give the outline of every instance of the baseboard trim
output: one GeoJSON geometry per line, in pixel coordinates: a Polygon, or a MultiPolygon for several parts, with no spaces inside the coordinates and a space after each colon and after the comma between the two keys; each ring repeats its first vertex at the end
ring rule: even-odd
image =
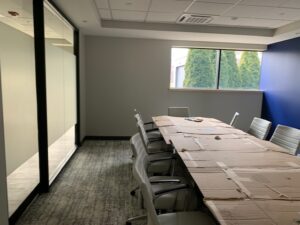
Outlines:
{"type": "Polygon", "coordinates": [[[9,220],[9,224],[12,225],[16,224],[16,223],[23,213],[35,198],[38,196],[39,192],[39,185],[37,185],[29,195],[21,204],[16,210],[10,217],[9,220]]]}
{"type": "Polygon", "coordinates": [[[130,136],[85,136],[84,140],[83,141],[83,142],[87,140],[129,140],[130,138],[130,136]]]}

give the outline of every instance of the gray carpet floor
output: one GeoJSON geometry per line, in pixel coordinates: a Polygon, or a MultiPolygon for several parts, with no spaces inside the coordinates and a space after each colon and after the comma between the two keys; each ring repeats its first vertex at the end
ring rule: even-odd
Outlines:
{"type": "Polygon", "coordinates": [[[59,176],[53,184],[49,193],[38,196],[27,209],[17,223],[17,225],[101,225],[124,225],[127,218],[134,215],[140,215],[143,213],[138,207],[138,202],[136,197],[130,196],[129,192],[135,184],[132,174],[132,165],[130,145],[128,141],[86,141],[82,147],[78,150],[59,176]]]}

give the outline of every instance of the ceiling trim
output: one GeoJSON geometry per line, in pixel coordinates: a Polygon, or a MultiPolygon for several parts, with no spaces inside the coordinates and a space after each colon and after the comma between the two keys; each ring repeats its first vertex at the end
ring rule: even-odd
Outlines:
{"type": "Polygon", "coordinates": [[[191,41],[187,41],[173,40],[172,41],[168,41],[171,43],[172,47],[176,47],[195,48],[211,48],[215,49],[232,50],[240,50],[264,51],[267,49],[267,45],[260,44],[256,44],[236,43],[216,42],[191,41]]]}
{"type": "Polygon", "coordinates": [[[143,30],[166,31],[189,32],[198,33],[221,34],[240,35],[251,36],[270,37],[274,36],[275,29],[252,28],[234,27],[225,27],[209,25],[210,26],[204,25],[184,25],[174,24],[152,23],[137,22],[121,21],[105,20],[101,20],[101,24],[103,28],[109,28],[128,29],[143,30]]]}

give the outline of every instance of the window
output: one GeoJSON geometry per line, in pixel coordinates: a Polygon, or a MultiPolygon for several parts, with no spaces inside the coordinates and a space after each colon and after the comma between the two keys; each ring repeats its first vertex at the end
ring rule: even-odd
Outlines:
{"type": "Polygon", "coordinates": [[[171,74],[170,87],[173,88],[189,88],[212,89],[259,89],[260,71],[262,53],[255,51],[241,51],[227,50],[184,48],[172,48],[171,74]]]}
{"type": "Polygon", "coordinates": [[[185,74],[184,65],[180,65],[182,66],[177,66],[176,69],[176,88],[183,88],[183,83],[185,78],[185,74]]]}

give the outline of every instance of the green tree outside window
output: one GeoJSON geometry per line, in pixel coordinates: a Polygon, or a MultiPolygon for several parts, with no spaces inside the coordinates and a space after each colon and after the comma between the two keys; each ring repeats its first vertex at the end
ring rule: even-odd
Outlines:
{"type": "Polygon", "coordinates": [[[216,87],[216,50],[198,49],[190,49],[188,55],[187,60],[185,66],[185,72],[184,87],[195,88],[212,88],[216,87]]]}
{"type": "Polygon", "coordinates": [[[241,83],[241,79],[237,62],[235,51],[222,51],[221,58],[220,77],[220,87],[223,88],[236,88],[240,87],[241,83]]]}
{"type": "Polygon", "coordinates": [[[257,52],[246,51],[242,53],[239,69],[241,76],[241,88],[250,89],[256,89],[259,87],[260,75],[260,63],[259,59],[258,54],[257,52]]]}
{"type": "MultiPolygon", "coordinates": [[[[260,69],[260,61],[258,56],[258,52],[250,51],[244,51],[241,56],[240,60],[238,65],[236,51],[225,50],[221,52],[220,77],[219,84],[220,88],[241,89],[259,89],[260,69]]],[[[184,87],[193,88],[215,88],[217,79],[217,50],[201,49],[190,49],[187,58],[185,66],[185,78],[183,83],[184,87]]]]}

